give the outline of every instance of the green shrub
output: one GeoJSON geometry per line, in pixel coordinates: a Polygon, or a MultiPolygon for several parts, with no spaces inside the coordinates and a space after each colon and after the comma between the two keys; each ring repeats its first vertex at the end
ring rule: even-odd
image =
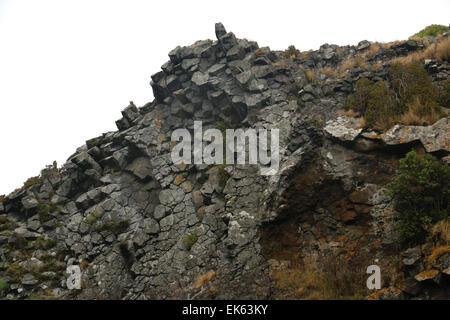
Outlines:
{"type": "Polygon", "coordinates": [[[431,25],[426,27],[417,33],[410,37],[410,39],[415,38],[427,36],[436,36],[445,32],[449,31],[449,27],[448,26],[433,24],[431,25]]]}
{"type": "Polygon", "coordinates": [[[52,219],[54,217],[50,214],[56,212],[60,212],[60,208],[57,204],[50,201],[43,201],[37,198],[38,202],[38,209],[37,207],[39,219],[41,223],[44,223],[52,219]]]}
{"type": "Polygon", "coordinates": [[[0,203],[3,202],[3,201],[5,197],[5,195],[0,195],[0,203]]]}
{"type": "Polygon", "coordinates": [[[445,218],[449,215],[450,183],[450,166],[442,163],[429,154],[423,155],[419,155],[412,150],[400,162],[399,172],[395,178],[388,186],[388,192],[392,195],[394,207],[400,214],[399,220],[397,224],[397,229],[399,232],[401,241],[406,244],[412,244],[419,243],[425,239],[428,229],[430,225],[445,218]]]}
{"type": "Polygon", "coordinates": [[[35,176],[37,177],[32,177],[26,180],[24,183],[22,188],[25,189],[27,189],[34,185],[39,184],[43,183],[42,182],[39,176],[35,176]]]}
{"type": "Polygon", "coordinates": [[[436,109],[438,108],[436,90],[425,69],[418,63],[412,63],[405,65],[398,63],[393,63],[389,70],[389,75],[392,87],[397,103],[400,112],[405,112],[408,110],[407,105],[413,102],[415,98],[419,99],[424,108],[436,109]]]}
{"type": "Polygon", "coordinates": [[[184,247],[188,250],[190,250],[193,245],[197,242],[198,238],[197,233],[195,232],[191,232],[183,237],[183,243],[184,247]]]}

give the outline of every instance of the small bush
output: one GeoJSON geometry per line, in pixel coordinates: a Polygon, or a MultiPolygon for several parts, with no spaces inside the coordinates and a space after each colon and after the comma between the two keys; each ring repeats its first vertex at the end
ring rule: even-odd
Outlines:
{"type": "Polygon", "coordinates": [[[198,238],[198,236],[196,232],[191,232],[183,237],[183,243],[184,247],[188,250],[190,250],[195,243],[197,242],[198,238]]]}
{"type": "Polygon", "coordinates": [[[414,38],[418,38],[428,36],[436,36],[440,34],[442,34],[449,31],[449,27],[448,26],[433,24],[431,25],[426,27],[417,33],[410,37],[410,39],[414,38]]]}
{"type": "Polygon", "coordinates": [[[38,207],[37,209],[40,222],[43,223],[49,221],[54,218],[51,214],[52,213],[58,213],[60,212],[60,208],[57,203],[56,203],[49,201],[43,201],[38,198],[37,197],[38,203],[38,207]]]}
{"type": "Polygon", "coordinates": [[[447,217],[450,209],[449,205],[450,193],[450,166],[443,164],[430,155],[419,155],[412,150],[400,162],[399,172],[395,178],[388,186],[389,193],[393,196],[393,203],[395,208],[400,214],[399,220],[396,227],[399,232],[401,241],[405,244],[413,244],[422,242],[425,238],[432,223],[436,222],[447,217]]]}
{"type": "Polygon", "coordinates": [[[3,201],[5,197],[5,195],[0,195],[0,203],[3,202],[3,201]]]}
{"type": "Polygon", "coordinates": [[[284,55],[286,58],[290,58],[293,59],[300,55],[300,51],[293,45],[290,45],[286,51],[284,51],[284,55]]]}
{"type": "Polygon", "coordinates": [[[32,177],[26,180],[24,183],[22,188],[25,189],[27,189],[34,185],[41,184],[42,182],[39,176],[35,176],[37,177],[32,177]]]}

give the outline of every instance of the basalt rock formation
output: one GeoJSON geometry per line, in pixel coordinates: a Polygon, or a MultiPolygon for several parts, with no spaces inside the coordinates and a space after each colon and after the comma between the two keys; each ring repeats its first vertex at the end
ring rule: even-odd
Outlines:
{"type": "MultiPolygon", "coordinates": [[[[383,288],[374,296],[383,298],[449,297],[450,255],[442,255],[439,265],[430,270],[425,268],[422,249],[418,247],[403,252],[398,245],[392,223],[396,215],[384,185],[395,176],[399,158],[412,149],[433,154],[447,162],[450,149],[450,118],[443,118],[431,126],[396,126],[386,133],[369,132],[360,125],[359,120],[337,113],[359,78],[385,79],[391,59],[425,47],[420,41],[410,40],[367,54],[367,60],[378,62],[381,67],[375,70],[354,67],[348,70],[345,77],[331,77],[319,72],[319,68],[334,68],[345,59],[369,50],[370,43],[364,40],[356,46],[323,45],[319,50],[292,56],[235,36],[216,23],[216,41],[206,40],[172,50],[161,71],[152,76],[151,85],[155,99],[139,108],[132,103],[122,111],[123,117],[116,122],[118,130],[89,140],[74,153],[61,168],[50,166],[20,189],[11,193],[0,202],[0,278],[9,284],[0,290],[0,297],[7,299],[20,299],[32,296],[71,299],[267,299],[287,297],[274,276],[278,271],[290,268],[313,256],[319,264],[334,268],[334,275],[347,273],[365,289],[366,266],[378,263],[383,273],[383,288]],[[179,127],[193,130],[194,120],[202,122],[204,128],[259,128],[280,130],[280,161],[278,174],[266,176],[259,174],[260,165],[174,165],[171,159],[171,132],[179,127]],[[68,290],[66,268],[77,264],[81,271],[81,290],[68,290]]],[[[449,79],[450,66],[447,62],[427,61],[425,67],[434,82],[449,79]]]]}

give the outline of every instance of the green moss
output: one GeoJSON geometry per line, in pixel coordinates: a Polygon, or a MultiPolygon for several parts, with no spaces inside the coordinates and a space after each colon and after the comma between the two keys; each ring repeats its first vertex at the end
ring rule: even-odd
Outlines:
{"type": "Polygon", "coordinates": [[[22,237],[17,236],[14,238],[6,244],[6,248],[7,248],[10,250],[23,250],[27,248],[29,244],[29,241],[22,237]]]}
{"type": "Polygon", "coordinates": [[[0,292],[5,289],[8,289],[9,287],[9,285],[7,281],[1,278],[0,279],[0,292]]]}
{"type": "Polygon", "coordinates": [[[35,192],[35,196],[38,202],[38,206],[37,208],[39,219],[41,223],[44,223],[53,219],[54,217],[50,214],[53,213],[57,213],[59,214],[61,210],[58,204],[50,201],[45,201],[41,200],[37,194],[35,192]]]}
{"type": "Polygon", "coordinates": [[[40,237],[36,239],[33,244],[34,248],[38,249],[42,249],[47,250],[52,248],[56,246],[57,242],[56,240],[51,239],[47,239],[47,240],[41,237],[40,237]]]}
{"type": "Polygon", "coordinates": [[[190,250],[195,243],[197,242],[198,238],[198,236],[196,232],[191,232],[183,237],[183,243],[184,247],[188,250],[190,250]]]}
{"type": "Polygon", "coordinates": [[[442,34],[449,31],[449,27],[448,26],[433,24],[431,25],[426,27],[417,33],[410,37],[410,39],[415,38],[427,36],[436,36],[440,34],[442,34]]]}
{"type": "Polygon", "coordinates": [[[98,232],[105,231],[110,231],[114,233],[115,234],[120,234],[128,230],[129,226],[130,225],[128,220],[122,220],[118,221],[111,221],[103,223],[97,230],[98,232]]]}
{"type": "Polygon", "coordinates": [[[2,216],[1,218],[0,216],[0,232],[7,230],[11,230],[11,229],[15,228],[15,224],[6,217],[2,216]]]}
{"type": "Polygon", "coordinates": [[[429,154],[419,155],[412,151],[407,154],[406,157],[400,160],[400,165],[398,174],[395,178],[388,186],[388,191],[393,197],[394,208],[400,213],[399,220],[397,224],[397,229],[400,233],[401,241],[406,244],[413,244],[422,242],[425,238],[430,225],[448,217],[450,210],[450,166],[442,163],[429,154]]]}
{"type": "Polygon", "coordinates": [[[85,222],[90,225],[94,224],[98,219],[102,217],[104,213],[102,212],[97,211],[93,211],[88,214],[89,215],[85,218],[85,222]]]}
{"type": "Polygon", "coordinates": [[[302,99],[298,96],[293,94],[289,95],[288,94],[287,100],[290,101],[296,101],[298,106],[300,107],[304,107],[305,105],[305,104],[302,99]]]}
{"type": "Polygon", "coordinates": [[[23,277],[28,272],[25,268],[20,265],[19,262],[12,262],[14,263],[10,264],[5,272],[5,274],[11,277],[11,281],[15,283],[19,282],[22,276],[23,277]]]}
{"type": "Polygon", "coordinates": [[[221,164],[216,166],[217,170],[217,176],[219,184],[222,188],[224,188],[227,182],[230,177],[230,174],[224,169],[229,166],[231,165],[225,164],[221,164]]]}

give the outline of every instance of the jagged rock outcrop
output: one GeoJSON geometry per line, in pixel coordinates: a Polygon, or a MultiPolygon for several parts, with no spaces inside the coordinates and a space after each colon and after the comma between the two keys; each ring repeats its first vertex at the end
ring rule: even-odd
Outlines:
{"type": "MultiPolygon", "coordinates": [[[[152,76],[151,84],[155,100],[139,108],[132,103],[122,111],[122,118],[116,122],[118,130],[89,140],[74,153],[60,169],[48,167],[35,184],[8,194],[0,204],[1,275],[11,286],[2,295],[8,299],[28,297],[31,292],[63,298],[94,299],[172,299],[217,298],[266,299],[275,297],[270,264],[287,264],[294,259],[311,254],[354,260],[361,259],[370,264],[377,258],[386,270],[398,254],[395,250],[396,237],[390,223],[396,214],[383,187],[394,175],[401,152],[391,153],[391,145],[409,145],[445,157],[449,151],[449,123],[447,117],[428,127],[397,126],[384,134],[365,132],[356,120],[338,116],[335,111],[340,107],[356,80],[364,76],[374,79],[387,77],[386,68],[370,72],[354,68],[347,79],[333,79],[320,75],[322,81],[308,82],[306,74],[297,64],[312,68],[336,65],[343,57],[368,49],[367,42],[361,42],[355,47],[324,46],[301,59],[286,59],[282,52],[271,51],[268,47],[260,48],[256,42],[238,38],[219,23],[216,28],[217,41],[206,40],[172,50],[161,71],[152,76]],[[228,127],[280,129],[280,163],[277,175],[265,176],[259,174],[260,165],[174,165],[170,157],[172,130],[179,128],[193,129],[195,120],[202,120],[204,129],[228,127]],[[66,266],[81,265],[83,289],[73,292],[66,288],[66,266]],[[212,271],[213,277],[202,286],[193,285],[198,277],[212,271]]],[[[388,59],[424,47],[421,43],[411,40],[377,53],[369,59],[388,59]]],[[[412,255],[405,257],[406,265],[413,265],[417,260],[412,255]]],[[[448,259],[442,266],[442,277],[448,276],[448,259]]],[[[433,66],[448,75],[449,67],[433,66]]],[[[421,294],[408,287],[406,295],[421,294]]]]}

